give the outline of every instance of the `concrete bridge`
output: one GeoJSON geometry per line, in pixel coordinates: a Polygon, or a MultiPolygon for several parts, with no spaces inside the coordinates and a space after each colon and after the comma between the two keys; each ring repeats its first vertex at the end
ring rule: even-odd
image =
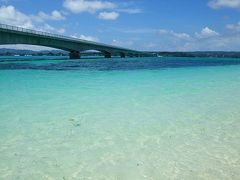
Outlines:
{"type": "Polygon", "coordinates": [[[70,59],[79,59],[81,56],[81,51],[92,50],[96,50],[102,52],[106,58],[111,58],[112,55],[118,55],[122,57],[127,57],[125,56],[134,57],[139,57],[150,56],[149,54],[139,51],[128,49],[110,45],[88,41],[70,37],[54,34],[38,31],[23,28],[19,27],[2,24],[0,24],[0,45],[18,44],[22,44],[37,45],[55,48],[63,50],[68,51],[70,59]]]}

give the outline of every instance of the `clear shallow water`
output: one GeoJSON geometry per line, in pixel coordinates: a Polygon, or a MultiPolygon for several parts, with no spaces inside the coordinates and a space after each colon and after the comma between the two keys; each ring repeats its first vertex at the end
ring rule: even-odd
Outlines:
{"type": "Polygon", "coordinates": [[[4,61],[0,63],[0,179],[148,179],[239,179],[240,175],[240,80],[240,67],[235,59],[229,59],[225,61],[221,59],[202,59],[170,58],[152,59],[115,59],[111,60],[97,59],[74,61],[36,61],[26,62],[18,61],[9,63],[4,61]]]}

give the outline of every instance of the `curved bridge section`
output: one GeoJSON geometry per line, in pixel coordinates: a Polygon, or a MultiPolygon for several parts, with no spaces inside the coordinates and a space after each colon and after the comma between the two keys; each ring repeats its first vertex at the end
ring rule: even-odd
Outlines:
{"type": "Polygon", "coordinates": [[[3,45],[16,44],[20,44],[37,45],[55,48],[64,50],[69,52],[70,59],[76,59],[80,58],[80,52],[88,50],[96,50],[102,52],[105,56],[105,58],[111,58],[112,54],[117,54],[123,57],[129,56],[130,57],[139,57],[148,56],[150,55],[143,52],[133,50],[105,44],[88,41],[83,40],[75,38],[59,35],[38,31],[21,28],[19,27],[2,24],[0,24],[0,44],[3,45]]]}

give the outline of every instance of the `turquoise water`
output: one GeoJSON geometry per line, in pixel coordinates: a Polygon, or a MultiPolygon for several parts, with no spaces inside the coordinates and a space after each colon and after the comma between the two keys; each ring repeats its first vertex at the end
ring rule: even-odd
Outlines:
{"type": "Polygon", "coordinates": [[[136,180],[181,179],[239,179],[240,175],[240,68],[238,59],[210,59],[166,58],[114,59],[111,60],[95,59],[69,61],[71,60],[22,61],[6,62],[4,56],[0,60],[0,179],[25,179],[101,179],[136,180]]]}

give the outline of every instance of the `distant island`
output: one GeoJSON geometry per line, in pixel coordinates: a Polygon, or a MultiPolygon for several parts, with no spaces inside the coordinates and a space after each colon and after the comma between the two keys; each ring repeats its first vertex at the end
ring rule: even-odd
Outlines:
{"type": "MultiPolygon", "coordinates": [[[[157,51],[150,51],[152,52],[146,51],[148,53],[154,54],[154,55],[162,57],[209,57],[228,58],[240,58],[240,50],[239,52],[233,51],[232,52],[228,51],[206,51],[186,52],[177,52],[157,51]]],[[[61,50],[44,50],[40,51],[26,50],[19,50],[15,49],[1,48],[0,51],[0,56],[68,56],[69,52],[61,50]]],[[[81,56],[102,56],[104,55],[100,52],[93,51],[89,51],[87,52],[83,52],[82,51],[81,56]]]]}
{"type": "Polygon", "coordinates": [[[194,52],[155,52],[158,56],[171,57],[209,57],[226,58],[240,58],[240,52],[231,51],[233,52],[227,51],[198,51],[194,52]]]}

